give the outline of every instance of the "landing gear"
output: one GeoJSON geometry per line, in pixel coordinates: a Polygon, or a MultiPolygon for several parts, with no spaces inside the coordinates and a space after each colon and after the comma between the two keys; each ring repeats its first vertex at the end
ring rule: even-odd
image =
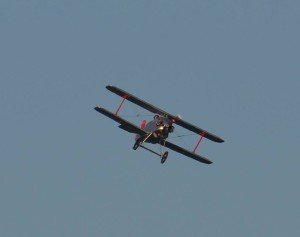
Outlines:
{"type": "Polygon", "coordinates": [[[165,143],[166,143],[165,139],[161,139],[159,142],[160,146],[160,153],[159,153],[148,148],[144,146],[143,147],[143,143],[154,133],[149,133],[146,137],[144,136],[138,138],[135,142],[133,148],[133,150],[137,150],[140,147],[151,152],[155,154],[161,158],[161,164],[165,163],[165,162],[167,159],[168,155],[168,151],[165,151],[164,153],[165,143]]]}
{"type": "Polygon", "coordinates": [[[141,143],[139,139],[137,139],[133,147],[133,150],[135,150],[139,147],[141,143]]]}
{"type": "Polygon", "coordinates": [[[166,153],[165,151],[161,157],[161,164],[163,164],[167,159],[168,155],[168,151],[166,151],[166,153]]]}
{"type": "Polygon", "coordinates": [[[142,144],[148,140],[148,138],[153,134],[151,132],[147,133],[147,134],[136,139],[136,141],[133,147],[133,150],[135,150],[139,147],[141,146],[142,148],[142,144]]]}

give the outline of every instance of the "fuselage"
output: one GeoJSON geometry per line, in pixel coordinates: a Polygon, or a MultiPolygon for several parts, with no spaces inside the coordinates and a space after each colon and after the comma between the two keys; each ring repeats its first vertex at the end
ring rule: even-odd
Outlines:
{"type": "MultiPolygon", "coordinates": [[[[151,136],[148,137],[145,142],[154,143],[154,144],[166,139],[168,137],[169,133],[174,131],[174,128],[170,122],[171,122],[169,119],[162,116],[155,116],[154,119],[146,124],[144,130],[147,132],[151,133],[151,136]]],[[[139,138],[139,137],[140,136],[136,137],[139,138]]]]}

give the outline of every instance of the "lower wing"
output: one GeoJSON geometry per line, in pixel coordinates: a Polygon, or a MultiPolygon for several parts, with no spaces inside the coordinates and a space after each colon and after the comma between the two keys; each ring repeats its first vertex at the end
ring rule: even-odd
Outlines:
{"type": "Polygon", "coordinates": [[[164,142],[166,143],[162,142],[161,145],[164,145],[170,149],[182,154],[193,159],[206,164],[210,164],[213,162],[206,158],[198,155],[198,154],[193,153],[185,149],[174,144],[167,141],[164,142]]]}

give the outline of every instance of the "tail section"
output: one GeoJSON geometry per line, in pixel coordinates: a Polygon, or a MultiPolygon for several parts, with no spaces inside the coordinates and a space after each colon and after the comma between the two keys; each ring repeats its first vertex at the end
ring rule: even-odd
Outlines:
{"type": "MultiPolygon", "coordinates": [[[[147,121],[145,120],[144,119],[140,125],[140,128],[143,129],[145,128],[147,121]]],[[[140,138],[140,136],[138,133],[135,138],[136,141],[138,138],[140,138]]]]}
{"type": "Polygon", "coordinates": [[[144,129],[146,125],[146,120],[143,120],[140,126],[141,129],[144,129]]]}

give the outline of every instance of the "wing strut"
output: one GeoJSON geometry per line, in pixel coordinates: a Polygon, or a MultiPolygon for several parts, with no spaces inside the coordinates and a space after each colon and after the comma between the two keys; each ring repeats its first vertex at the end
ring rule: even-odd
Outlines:
{"type": "Polygon", "coordinates": [[[126,93],[123,97],[123,99],[115,113],[116,116],[118,116],[118,112],[119,112],[125,100],[126,100],[128,96],[126,93]]]}
{"type": "Polygon", "coordinates": [[[202,140],[206,133],[204,130],[201,134],[201,136],[198,142],[193,151],[193,153],[196,153],[196,151],[202,140]]]}

